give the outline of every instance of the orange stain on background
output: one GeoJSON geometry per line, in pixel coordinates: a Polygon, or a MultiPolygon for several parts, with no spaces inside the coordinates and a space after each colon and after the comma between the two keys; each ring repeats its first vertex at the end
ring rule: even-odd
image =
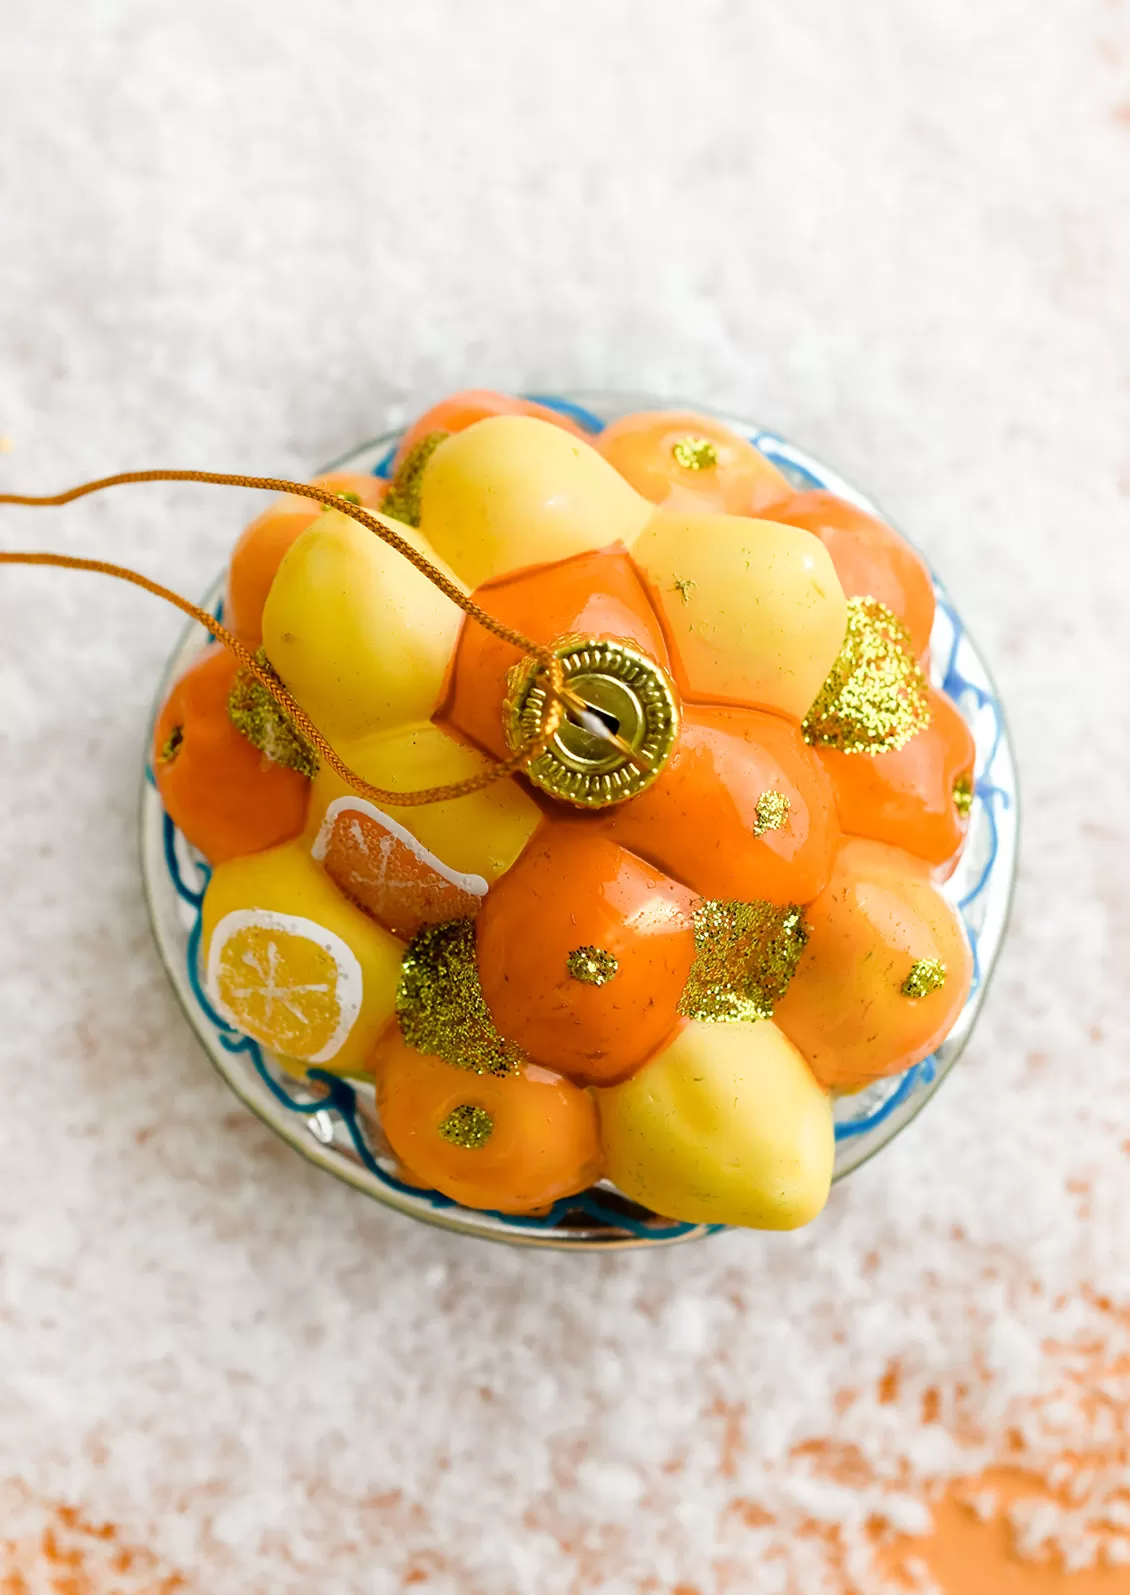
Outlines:
{"type": "MultiPolygon", "coordinates": [[[[1130,1566],[1114,1562],[1099,1548],[1095,1566],[1070,1568],[1058,1547],[1020,1553],[1011,1517],[1016,1508],[1072,1514],[1084,1533],[1111,1540],[1117,1518],[1130,1506],[1130,1448],[1125,1439],[1127,1413],[1124,1399],[1111,1396],[1110,1381],[1130,1378],[1130,1358],[1112,1358],[1100,1343],[1065,1345],[1048,1342],[1045,1352],[1087,1358],[1065,1376],[1056,1397],[1071,1402],[1083,1423],[1112,1406],[1121,1419],[1113,1438],[1095,1441],[1081,1451],[1063,1450],[1054,1469],[1043,1456],[1038,1469],[1030,1464],[1019,1431],[1014,1431],[1009,1447],[1011,1459],[949,1483],[935,1498],[924,1483],[917,1492],[933,1519],[925,1535],[894,1535],[881,1515],[870,1521],[866,1532],[873,1544],[873,1575],[862,1582],[849,1574],[847,1547],[837,1527],[812,1518],[791,1529],[796,1539],[820,1544],[825,1573],[838,1581],[838,1595],[887,1595],[930,1588],[942,1595],[1130,1595],[1130,1566]],[[1090,1479],[1111,1469],[1128,1481],[1111,1496],[1088,1510],[1085,1504],[1090,1479]],[[1056,1487],[1045,1482],[1045,1475],[1057,1477],[1056,1487]]],[[[800,1444],[790,1453],[793,1463],[804,1463],[816,1476],[864,1493],[877,1481],[864,1455],[856,1446],[825,1437],[800,1444]]],[[[717,1472],[724,1479],[735,1479],[744,1445],[744,1405],[718,1399],[704,1414],[718,1426],[717,1472]]],[[[784,1528],[758,1501],[737,1495],[728,1507],[729,1518],[751,1529],[784,1528]]],[[[718,1595],[746,1595],[750,1564],[740,1553],[717,1583],[718,1595]]],[[[891,1363],[875,1388],[880,1406],[898,1400],[904,1377],[898,1361],[891,1363]]],[[[939,1422],[942,1393],[932,1386],[922,1393],[921,1424],[939,1422]]],[[[1127,1321],[1104,1296],[1089,1296],[1101,1311],[1127,1321]]],[[[856,1393],[845,1390],[835,1405],[845,1413],[854,1404],[856,1393]]],[[[914,1480],[903,1478],[900,1489],[915,1494],[914,1480]]],[[[1116,1525],[1124,1540],[1130,1537],[1130,1529],[1116,1525]]],[[[789,1595],[809,1595],[799,1587],[789,1595]]]]}
{"type": "Polygon", "coordinates": [[[1038,1561],[1020,1558],[1013,1549],[1007,1511],[1017,1500],[1037,1498],[1051,1502],[1057,1499],[1036,1476],[1019,1469],[997,1468],[949,1489],[933,1509],[934,1530],[925,1537],[901,1540],[878,1555],[879,1572],[895,1577],[914,1560],[925,1566],[945,1595],[1129,1595],[1130,1567],[1101,1566],[1068,1572],[1060,1560],[1038,1561]],[[991,1515],[983,1522],[968,1502],[981,1491],[994,1494],[997,1503],[991,1515]]]}

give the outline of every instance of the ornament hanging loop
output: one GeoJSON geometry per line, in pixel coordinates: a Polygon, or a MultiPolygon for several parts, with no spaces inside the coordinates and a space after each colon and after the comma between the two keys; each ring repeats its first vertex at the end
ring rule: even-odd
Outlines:
{"type": "Polygon", "coordinates": [[[172,590],[130,568],[109,562],[47,552],[0,551],[0,564],[41,566],[94,572],[123,580],[167,601],[200,624],[229,651],[287,715],[328,766],[356,792],[383,807],[414,807],[447,801],[479,791],[495,781],[520,772],[544,754],[558,730],[572,695],[565,689],[561,662],[550,645],[540,644],[490,615],[385,521],[366,508],[313,485],[282,479],[200,471],[161,469],[122,473],[97,479],[53,495],[0,494],[0,504],[31,507],[60,507],[107,488],[134,483],[180,481],[259,489],[305,497],[355,519],[405,559],[476,623],[493,635],[519,649],[546,682],[546,707],[534,736],[509,759],[497,762],[475,776],[444,786],[401,792],[376,787],[350,768],[284,684],[215,616],[172,590]]]}

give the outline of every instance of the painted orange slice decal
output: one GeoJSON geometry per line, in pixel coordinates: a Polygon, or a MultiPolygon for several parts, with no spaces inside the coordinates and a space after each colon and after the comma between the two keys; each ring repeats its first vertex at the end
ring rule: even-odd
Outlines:
{"type": "Polygon", "coordinates": [[[409,938],[424,926],[476,915],[489,886],[482,876],[454,871],[421,844],[410,831],[369,802],[348,795],[330,803],[312,851],[339,889],[398,937],[409,938]]]}

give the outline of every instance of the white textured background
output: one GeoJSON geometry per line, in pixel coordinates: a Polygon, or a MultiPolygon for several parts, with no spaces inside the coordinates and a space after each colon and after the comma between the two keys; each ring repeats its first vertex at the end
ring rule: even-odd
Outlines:
{"type": "MultiPolygon", "coordinates": [[[[196,1595],[690,1595],[818,1595],[832,1524],[852,1551],[868,1511],[913,1528],[927,1486],[1022,1443],[1035,1467],[1058,1435],[1082,1445],[1084,1413],[1048,1398],[1064,1370],[1046,1344],[1084,1335],[1116,1359],[1130,1298],[1130,827],[1130,0],[571,0],[0,0],[0,484],[40,492],[118,468],[170,465],[289,474],[307,470],[455,387],[639,386],[731,406],[790,433],[873,491],[941,567],[996,669],[1015,724],[1026,794],[1025,857],[1012,939],[971,1055],[931,1110],[800,1237],[727,1236],[693,1248],[593,1261],[477,1247],[387,1214],[303,1164],[228,1097],[186,1029],[151,947],[135,852],[138,772],[151,688],[180,620],[154,601],[91,577],[9,570],[0,579],[0,1369],[0,1577],[40,1595],[68,1553],[78,1595],[181,1589],[196,1595]],[[114,1523],[127,1550],[57,1552],[38,1538],[67,1502],[114,1523]],[[849,1483],[830,1483],[807,1443],[824,1436],[854,1461],[849,1483]],[[937,1390],[939,1422],[919,1424],[925,1389],[937,1390]],[[884,1405],[877,1387],[895,1363],[902,1382],[884,1405]]],[[[0,546],[48,546],[132,561],[190,594],[205,586],[255,500],[210,489],[135,488],[58,513],[0,510],[0,546]]]]}

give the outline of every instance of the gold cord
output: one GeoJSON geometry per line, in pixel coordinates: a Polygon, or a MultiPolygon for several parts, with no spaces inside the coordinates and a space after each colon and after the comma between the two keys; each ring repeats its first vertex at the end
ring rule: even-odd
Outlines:
{"type": "Polygon", "coordinates": [[[409,562],[481,627],[537,659],[549,678],[546,710],[536,736],[512,757],[462,781],[416,791],[396,792],[374,786],[347,765],[285,686],[256,660],[250,650],[209,612],[133,569],[103,561],[52,553],[0,551],[0,564],[20,564],[90,571],[126,581],[170,603],[202,625],[218,641],[225,646],[284,711],[332,770],[359,794],[382,806],[415,807],[468,795],[521,770],[544,753],[560,725],[566,701],[573,696],[564,687],[562,665],[550,645],[537,643],[501,622],[479,606],[397,532],[368,510],[317,486],[280,479],[185,470],[154,470],[119,474],[88,482],[53,496],[0,494],[0,504],[40,507],[61,506],[105,488],[139,482],[186,481],[264,489],[311,498],[360,522],[409,562]]]}

